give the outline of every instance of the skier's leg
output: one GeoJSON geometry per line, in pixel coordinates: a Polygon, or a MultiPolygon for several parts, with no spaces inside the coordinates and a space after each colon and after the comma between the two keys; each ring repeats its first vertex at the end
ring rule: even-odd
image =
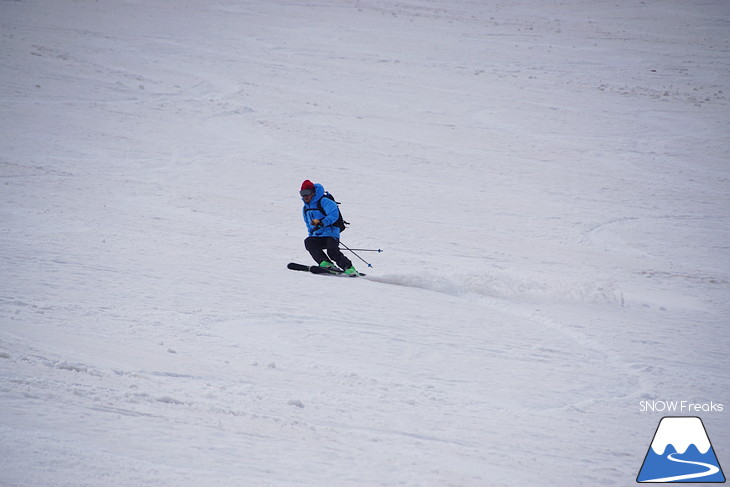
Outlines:
{"type": "Polygon", "coordinates": [[[342,270],[347,269],[352,266],[352,262],[340,251],[339,246],[339,240],[332,237],[328,237],[326,243],[327,253],[331,260],[337,263],[337,264],[342,270]]]}
{"type": "Polygon", "coordinates": [[[330,262],[330,260],[325,253],[324,249],[327,245],[327,239],[324,237],[309,237],[304,240],[306,250],[308,251],[317,264],[319,264],[324,261],[330,262]]]}

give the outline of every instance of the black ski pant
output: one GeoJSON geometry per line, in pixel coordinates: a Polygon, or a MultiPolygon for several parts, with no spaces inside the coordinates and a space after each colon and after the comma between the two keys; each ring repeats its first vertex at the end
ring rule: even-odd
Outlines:
{"type": "Polygon", "coordinates": [[[339,239],[331,237],[309,237],[304,240],[305,247],[315,261],[319,264],[324,261],[336,263],[341,269],[346,269],[352,266],[352,262],[339,250],[339,239]]]}

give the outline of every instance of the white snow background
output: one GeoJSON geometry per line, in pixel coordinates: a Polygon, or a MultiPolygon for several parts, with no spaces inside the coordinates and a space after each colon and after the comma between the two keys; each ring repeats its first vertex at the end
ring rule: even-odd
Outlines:
{"type": "Polygon", "coordinates": [[[730,331],[730,4],[724,0],[516,0],[507,2],[464,0],[178,0],[1,0],[0,10],[0,486],[577,486],[633,484],[662,413],[640,412],[641,400],[675,400],[724,404],[726,411],[693,413],[702,417],[721,464],[730,465],[730,331]],[[298,189],[303,178],[320,182],[336,196],[351,227],[342,236],[348,247],[384,249],[384,253],[361,253],[374,267],[352,259],[367,278],[348,279],[288,271],[288,261],[308,262],[298,189]]]}

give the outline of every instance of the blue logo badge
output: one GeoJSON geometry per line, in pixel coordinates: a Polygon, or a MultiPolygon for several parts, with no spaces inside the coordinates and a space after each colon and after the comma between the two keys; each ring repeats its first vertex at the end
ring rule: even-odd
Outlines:
{"type": "Polygon", "coordinates": [[[722,483],[726,480],[700,417],[664,417],[660,421],[637,478],[637,482],[646,483],[692,482],[713,483],[722,483]]]}

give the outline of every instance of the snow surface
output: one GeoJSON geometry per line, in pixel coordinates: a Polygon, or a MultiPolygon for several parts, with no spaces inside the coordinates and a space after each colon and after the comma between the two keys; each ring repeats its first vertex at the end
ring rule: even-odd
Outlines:
{"type": "Polygon", "coordinates": [[[642,399],[724,403],[726,410],[701,413],[721,464],[730,464],[728,324],[730,320],[730,4],[724,0],[509,0],[322,0],[317,2],[206,0],[2,0],[0,9],[0,486],[575,486],[632,484],[662,413],[640,412],[642,399]],[[347,280],[287,271],[287,261],[307,262],[297,189],[304,178],[319,182],[336,195],[351,226],[342,239],[349,246],[386,250],[361,255],[373,263],[367,278],[347,280]]]}

